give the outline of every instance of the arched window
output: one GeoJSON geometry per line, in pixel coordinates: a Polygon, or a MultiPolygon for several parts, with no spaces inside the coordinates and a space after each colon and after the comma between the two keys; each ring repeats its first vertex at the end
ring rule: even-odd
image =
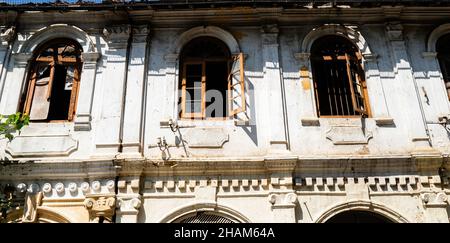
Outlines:
{"type": "Polygon", "coordinates": [[[75,113],[81,72],[81,46],[76,42],[69,39],[56,39],[42,45],[36,52],[30,66],[30,70],[25,97],[22,100],[23,112],[29,115],[31,121],[72,121],[75,113]]]}
{"type": "Polygon", "coordinates": [[[183,47],[180,58],[180,76],[181,100],[180,107],[181,112],[180,117],[191,119],[225,118],[230,117],[242,110],[232,108],[233,104],[239,98],[245,110],[244,82],[243,73],[243,54],[232,56],[229,50],[225,43],[218,39],[213,37],[199,37],[192,40],[183,47]]]}
{"type": "Polygon", "coordinates": [[[328,35],[320,38],[315,41],[311,48],[311,60],[318,116],[323,117],[347,117],[360,116],[369,117],[370,111],[367,96],[364,71],[362,65],[362,57],[357,47],[344,37],[332,35],[328,35]]]}
{"type": "Polygon", "coordinates": [[[450,99],[450,34],[447,34],[443,36],[437,41],[436,48],[436,49],[441,70],[449,99],[450,99]]]}

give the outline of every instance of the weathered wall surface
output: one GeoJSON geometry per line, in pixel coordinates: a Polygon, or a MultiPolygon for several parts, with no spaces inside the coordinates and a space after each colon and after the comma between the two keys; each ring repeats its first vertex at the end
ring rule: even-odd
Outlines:
{"type": "MultiPolygon", "coordinates": [[[[0,184],[4,187],[8,184],[16,187],[17,201],[42,197],[35,206],[23,213],[41,212],[41,216],[30,220],[70,222],[109,221],[124,222],[170,222],[199,211],[213,212],[237,222],[324,222],[344,210],[362,210],[375,212],[394,222],[448,222],[448,174],[440,168],[446,168],[450,144],[448,132],[438,119],[450,114],[449,103],[435,51],[429,48],[431,39],[450,32],[445,17],[425,19],[423,24],[416,23],[413,17],[419,11],[412,6],[406,14],[392,13],[383,8],[367,9],[372,14],[362,18],[353,8],[342,10],[341,15],[316,9],[309,10],[249,9],[170,11],[136,11],[130,13],[135,24],[129,24],[126,13],[103,11],[82,13],[73,11],[66,15],[50,12],[24,13],[18,18],[15,29],[9,24],[1,35],[0,58],[0,113],[9,114],[20,110],[19,104],[26,84],[30,61],[36,47],[52,39],[64,37],[78,41],[83,48],[83,67],[75,122],[45,123],[31,123],[10,143],[2,141],[0,152],[5,161],[0,173],[0,184]],[[183,120],[178,117],[179,54],[184,44],[197,36],[213,36],[225,42],[233,54],[245,53],[245,77],[247,108],[245,116],[226,120],[183,120]],[[368,118],[319,118],[316,109],[313,78],[311,74],[310,47],[316,38],[330,34],[344,36],[353,42],[362,52],[372,116],[368,118]],[[180,129],[172,131],[168,120],[176,121],[180,129]],[[387,21],[383,16],[395,16],[396,21],[387,21]],[[331,21],[326,23],[320,17],[327,17],[331,21]],[[165,141],[165,147],[157,141],[165,141]]],[[[430,8],[429,13],[449,13],[449,8],[430,8]]],[[[18,211],[14,217],[23,219],[18,211]]]]}

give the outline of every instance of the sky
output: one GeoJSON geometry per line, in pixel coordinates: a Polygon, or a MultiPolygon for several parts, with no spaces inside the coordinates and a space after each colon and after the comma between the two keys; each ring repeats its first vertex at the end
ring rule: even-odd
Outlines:
{"type": "MultiPolygon", "coordinates": [[[[43,3],[54,2],[57,0],[0,0],[0,3],[11,3],[15,4],[28,3],[43,3]]],[[[82,1],[89,2],[100,2],[103,0],[84,0],[82,1]]],[[[77,0],[61,0],[64,2],[68,2],[71,3],[79,1],[77,0]]]]}

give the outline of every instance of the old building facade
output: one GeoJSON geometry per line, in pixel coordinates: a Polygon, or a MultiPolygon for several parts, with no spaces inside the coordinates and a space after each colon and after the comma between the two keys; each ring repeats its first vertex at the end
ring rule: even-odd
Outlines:
{"type": "Polygon", "coordinates": [[[5,222],[277,222],[302,223],[344,221],[354,217],[361,221],[413,222],[450,222],[449,189],[450,47],[450,2],[444,1],[435,4],[419,1],[398,4],[394,1],[383,4],[361,0],[319,4],[306,1],[247,2],[243,1],[160,1],[125,3],[37,4],[0,5],[1,40],[0,45],[0,114],[10,114],[19,111],[30,115],[32,122],[11,142],[1,140],[0,188],[3,197],[13,197],[19,206],[8,211],[5,222]]]}

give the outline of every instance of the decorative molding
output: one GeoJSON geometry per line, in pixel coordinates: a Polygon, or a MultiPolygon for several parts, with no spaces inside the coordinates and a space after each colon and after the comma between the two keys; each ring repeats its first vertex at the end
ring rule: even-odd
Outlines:
{"type": "Polygon", "coordinates": [[[273,193],[268,196],[268,200],[271,205],[272,205],[272,209],[281,208],[294,208],[298,199],[297,195],[295,193],[291,192],[292,193],[287,193],[277,194],[273,193]]]}
{"type": "Polygon", "coordinates": [[[26,193],[25,198],[25,202],[23,211],[22,222],[25,223],[32,223],[36,222],[38,218],[37,216],[37,212],[38,206],[40,206],[42,201],[43,195],[38,184],[32,183],[29,187],[26,193]]]}
{"type": "Polygon", "coordinates": [[[133,36],[133,43],[144,43],[147,41],[147,37],[148,37],[150,33],[150,29],[148,25],[142,25],[138,26],[133,26],[132,30],[133,36]]]}
{"type": "Polygon", "coordinates": [[[190,149],[191,148],[222,148],[225,143],[229,141],[229,134],[222,128],[213,128],[207,127],[201,128],[195,127],[197,128],[192,128],[186,131],[184,137],[190,149]]]}
{"type": "Polygon", "coordinates": [[[101,216],[106,222],[112,222],[112,217],[114,214],[116,202],[115,194],[87,194],[84,203],[85,207],[89,212],[90,222],[99,222],[101,216]]]}
{"type": "Polygon", "coordinates": [[[426,59],[432,59],[437,58],[437,52],[422,52],[422,57],[426,59]]]}
{"type": "Polygon", "coordinates": [[[422,192],[420,196],[425,207],[442,207],[446,208],[448,206],[449,202],[448,197],[445,193],[446,192],[422,192]]]}
{"type": "Polygon", "coordinates": [[[201,179],[183,178],[164,179],[148,180],[144,182],[144,188],[147,192],[156,191],[182,192],[189,193],[195,192],[197,188],[204,187],[217,188],[217,191],[233,189],[234,192],[247,192],[250,190],[255,191],[266,190],[270,187],[279,186],[289,186],[293,184],[292,176],[273,176],[269,178],[247,179],[228,177],[230,178],[209,178],[211,177],[201,179]]]}
{"type": "Polygon", "coordinates": [[[373,137],[372,132],[368,131],[363,131],[363,128],[359,126],[346,126],[332,126],[326,133],[326,138],[332,141],[334,145],[347,145],[368,144],[369,140],[373,137]]]}
{"type": "Polygon", "coordinates": [[[101,55],[101,53],[97,52],[86,52],[81,54],[83,63],[83,69],[95,69],[98,61],[100,59],[101,55]]]}
{"type": "Polygon", "coordinates": [[[294,53],[294,58],[299,61],[304,62],[309,62],[309,61],[311,54],[312,53],[294,53]]]}
{"type": "Polygon", "coordinates": [[[108,42],[108,46],[112,49],[124,49],[127,47],[129,36],[131,32],[131,26],[129,25],[111,25],[113,26],[108,26],[103,29],[103,34],[105,38],[108,42]]]}
{"type": "Polygon", "coordinates": [[[302,126],[320,126],[320,122],[319,118],[315,117],[303,117],[302,119],[301,117],[301,122],[302,126]]]}
{"type": "Polygon", "coordinates": [[[428,38],[427,45],[427,52],[430,53],[436,53],[436,46],[437,42],[442,36],[450,33],[450,23],[448,23],[439,26],[432,31],[428,38]]]}
{"type": "Polygon", "coordinates": [[[15,33],[15,27],[13,26],[8,27],[6,26],[1,26],[0,29],[0,48],[7,48],[8,44],[12,41],[15,33]]]}
{"type": "Polygon", "coordinates": [[[170,49],[168,53],[175,53],[179,54],[184,46],[191,40],[198,37],[205,36],[209,36],[217,38],[224,42],[228,47],[232,54],[236,54],[241,52],[237,41],[232,34],[227,31],[215,26],[199,26],[190,29],[181,34],[175,42],[174,48],[170,49]]]}
{"type": "Polygon", "coordinates": [[[14,139],[8,146],[5,151],[9,154],[14,157],[31,157],[54,156],[67,156],[78,149],[78,141],[74,139],[69,135],[46,135],[42,136],[19,136],[14,139]]]}
{"type": "Polygon", "coordinates": [[[363,57],[366,62],[377,62],[379,56],[377,55],[379,54],[371,53],[365,53],[364,52],[363,57]]]}
{"type": "Polygon", "coordinates": [[[95,46],[88,34],[84,31],[76,26],[72,25],[64,24],[52,24],[52,25],[44,27],[38,30],[34,33],[19,33],[20,36],[19,40],[24,42],[19,51],[19,53],[33,53],[38,46],[50,40],[58,38],[67,38],[75,40],[80,44],[84,52],[94,52],[95,46]]]}
{"type": "Polygon", "coordinates": [[[403,27],[402,24],[398,23],[388,23],[386,26],[386,32],[389,40],[392,41],[404,41],[403,31],[403,27]]]}
{"type": "Polygon", "coordinates": [[[383,118],[379,117],[381,118],[374,118],[375,122],[377,126],[390,126],[395,125],[394,120],[393,118],[387,117],[381,117],[383,118]]]}
{"type": "Polygon", "coordinates": [[[132,215],[137,215],[142,204],[142,196],[138,194],[139,195],[130,195],[132,196],[126,195],[124,196],[119,194],[117,197],[117,203],[116,207],[118,208],[118,212],[116,213],[123,215],[123,214],[132,215]]]}
{"type": "Polygon", "coordinates": [[[92,127],[91,126],[92,116],[89,114],[77,114],[74,123],[74,131],[90,131],[92,127]]]}
{"type": "Polygon", "coordinates": [[[439,187],[441,183],[439,176],[427,176],[405,175],[403,176],[380,176],[358,177],[302,177],[295,177],[294,182],[295,188],[301,192],[329,193],[330,191],[337,192],[343,192],[347,189],[347,185],[366,185],[370,189],[369,194],[374,194],[381,193],[385,194],[394,193],[410,193],[414,191],[418,193],[417,188],[432,188],[439,187]]]}
{"type": "Polygon", "coordinates": [[[278,38],[279,30],[277,25],[275,24],[271,24],[273,25],[266,25],[261,28],[262,37],[262,41],[263,45],[278,45],[278,38]]]}
{"type": "Polygon", "coordinates": [[[356,26],[348,26],[337,24],[327,24],[313,29],[306,35],[301,44],[301,52],[306,53],[310,52],[311,47],[316,40],[324,36],[329,35],[336,35],[341,36],[347,39],[353,43],[358,47],[362,54],[372,53],[370,49],[367,42],[356,26]]]}
{"type": "Polygon", "coordinates": [[[66,198],[64,199],[73,198],[77,198],[84,195],[88,194],[93,195],[91,194],[102,193],[100,194],[114,193],[115,189],[115,184],[114,180],[105,180],[101,182],[99,181],[92,181],[92,188],[88,182],[82,182],[80,183],[67,181],[65,182],[43,182],[39,184],[34,182],[25,183],[21,182],[16,185],[15,190],[17,195],[24,194],[27,190],[27,183],[29,188],[33,185],[33,190],[42,191],[46,199],[47,198],[66,198]]]}
{"type": "Polygon", "coordinates": [[[19,68],[24,68],[26,67],[28,63],[31,59],[33,55],[32,53],[13,53],[13,57],[15,62],[15,66],[19,68]]]}

